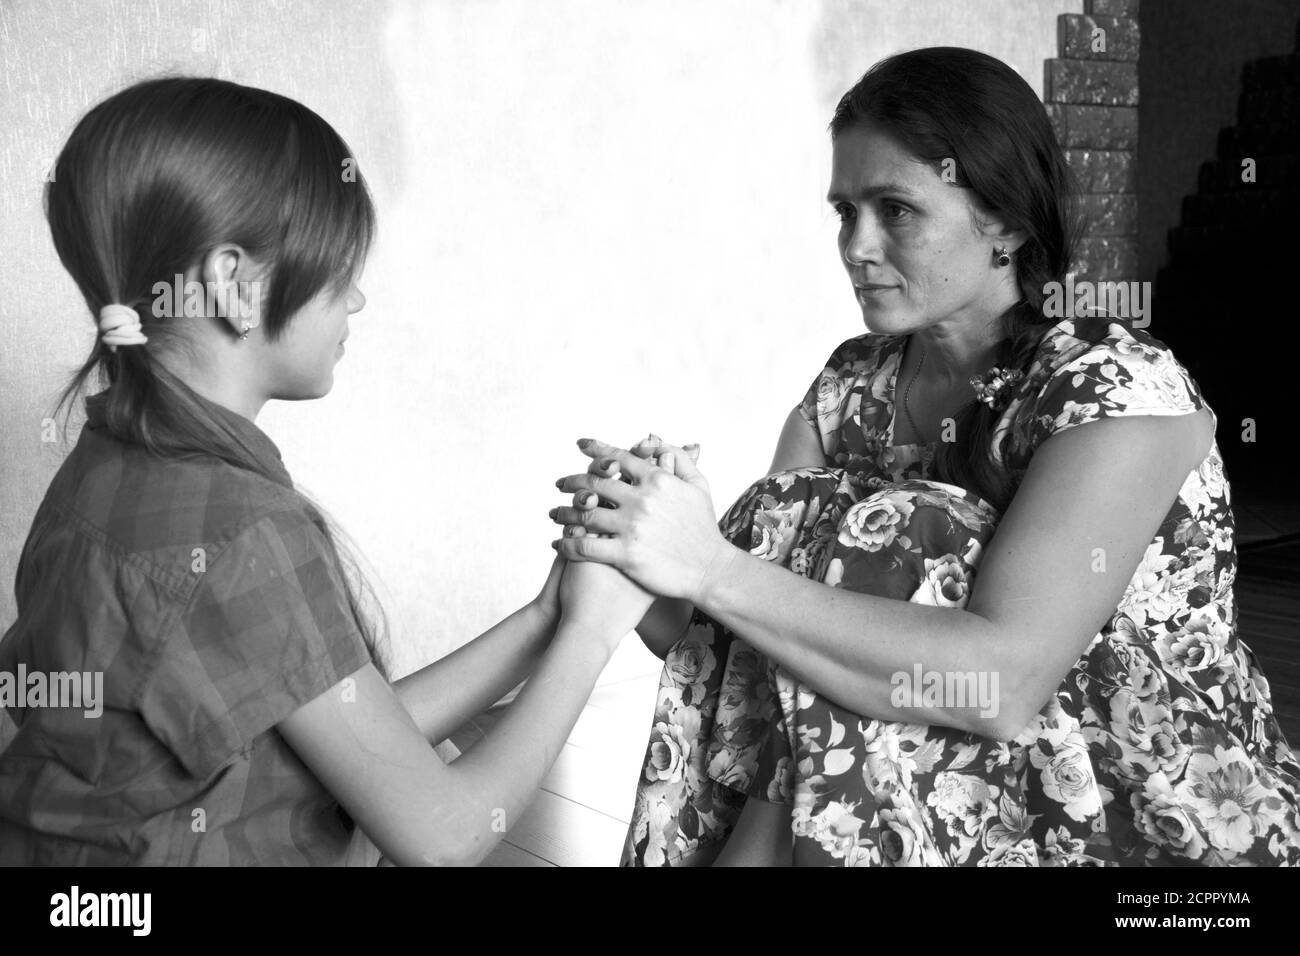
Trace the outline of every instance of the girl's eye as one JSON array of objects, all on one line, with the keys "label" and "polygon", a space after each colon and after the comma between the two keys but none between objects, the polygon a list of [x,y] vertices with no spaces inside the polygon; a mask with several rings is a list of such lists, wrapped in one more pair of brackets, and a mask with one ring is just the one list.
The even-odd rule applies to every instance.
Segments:
[{"label": "girl's eye", "polygon": [[841,222],[847,222],[854,218],[856,211],[852,205],[847,203],[838,203],[834,208],[835,213],[837,214]]}]

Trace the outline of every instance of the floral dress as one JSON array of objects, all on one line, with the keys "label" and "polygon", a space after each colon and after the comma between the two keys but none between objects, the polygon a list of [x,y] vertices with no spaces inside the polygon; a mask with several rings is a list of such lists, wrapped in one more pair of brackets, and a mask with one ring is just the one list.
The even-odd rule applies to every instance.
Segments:
[{"label": "floral dress", "polygon": [[[1187,477],[1114,612],[1035,719],[1013,741],[1001,742],[945,727],[873,719],[847,711],[800,682],[698,609],[686,633],[666,656],[651,734],[622,865],[691,865],[726,839],[749,797],[790,806],[794,865],[1263,865],[1300,863],[1300,769],[1272,713],[1268,685],[1255,656],[1237,634],[1233,586],[1236,564],[1230,494],[1217,444]],[[931,479],[935,445],[892,444],[895,384],[906,337],[867,334],[841,344],[802,402],[802,415],[822,438],[825,466],[769,475],[747,490],[722,518],[721,531],[739,548],[833,587],[948,608],[964,608],[999,515],[969,491]],[[1037,447],[1057,432],[1108,416],[1189,414],[1205,406],[1200,390],[1161,342],[1127,324],[1104,318],[1065,319],[1047,331],[1028,373],[993,429],[993,455],[1017,485]]]}]

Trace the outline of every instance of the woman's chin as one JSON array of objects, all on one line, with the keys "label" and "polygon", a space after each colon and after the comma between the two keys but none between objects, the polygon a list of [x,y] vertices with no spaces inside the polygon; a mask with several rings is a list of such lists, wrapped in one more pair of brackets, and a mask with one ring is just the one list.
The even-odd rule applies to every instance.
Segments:
[{"label": "woman's chin", "polygon": [[870,332],[889,335],[900,334],[909,331],[906,320],[893,309],[883,308],[878,305],[865,304],[860,307],[864,323]]}]

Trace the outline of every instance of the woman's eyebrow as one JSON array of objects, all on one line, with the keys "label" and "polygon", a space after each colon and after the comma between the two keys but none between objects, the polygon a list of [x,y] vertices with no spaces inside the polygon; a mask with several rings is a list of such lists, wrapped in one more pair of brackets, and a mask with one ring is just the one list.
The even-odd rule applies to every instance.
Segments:
[{"label": "woman's eyebrow", "polygon": [[[882,194],[887,193],[903,196],[909,198],[917,198],[918,194],[914,190],[897,183],[885,183],[863,189],[858,195],[859,200],[867,201],[873,199]],[[843,193],[832,191],[827,195],[827,201],[831,204],[851,198]]]}]

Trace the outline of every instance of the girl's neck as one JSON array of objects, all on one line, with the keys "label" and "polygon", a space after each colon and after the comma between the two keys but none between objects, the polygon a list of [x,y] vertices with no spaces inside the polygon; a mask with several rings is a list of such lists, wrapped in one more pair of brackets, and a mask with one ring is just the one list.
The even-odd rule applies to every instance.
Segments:
[{"label": "girl's neck", "polygon": [[159,355],[159,360],[167,366],[168,370],[204,399],[221,406],[254,423],[268,398],[248,382],[239,367],[219,360],[201,368],[190,362],[177,362],[173,354]]}]

